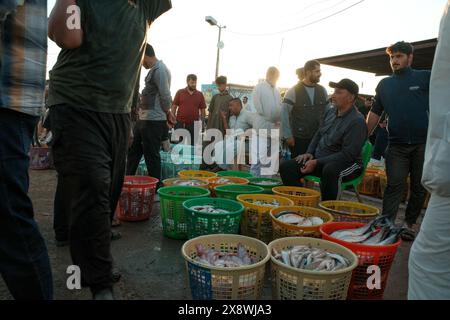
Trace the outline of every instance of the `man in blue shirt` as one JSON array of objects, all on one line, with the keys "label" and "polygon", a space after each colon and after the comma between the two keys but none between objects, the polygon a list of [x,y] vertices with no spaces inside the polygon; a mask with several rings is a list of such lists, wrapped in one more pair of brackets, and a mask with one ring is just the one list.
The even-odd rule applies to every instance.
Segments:
[{"label": "man in blue shirt", "polygon": [[430,72],[411,69],[413,58],[413,48],[411,44],[403,42],[398,42],[385,50],[390,57],[390,63],[393,71],[393,75],[382,80],[377,87],[374,106],[369,114],[367,121],[369,133],[373,131],[378,123],[383,112],[385,112],[388,118],[389,145],[386,151],[386,163],[387,185],[384,195],[383,204],[383,214],[394,221],[400,204],[406,179],[410,174],[411,184],[410,197],[406,211],[404,226],[407,230],[402,237],[406,240],[414,240],[416,232],[414,226],[423,206],[426,192],[421,183],[428,126],[429,110],[429,96]]}]

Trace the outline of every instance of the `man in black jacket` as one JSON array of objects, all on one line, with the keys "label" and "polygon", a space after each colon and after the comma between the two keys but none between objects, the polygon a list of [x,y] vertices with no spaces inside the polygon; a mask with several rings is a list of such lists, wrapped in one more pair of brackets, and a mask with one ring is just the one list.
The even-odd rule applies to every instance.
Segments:
[{"label": "man in black jacket", "polygon": [[341,182],[350,180],[360,175],[362,171],[361,150],[367,138],[367,130],[363,116],[356,110],[355,103],[359,90],[358,85],[349,79],[343,79],[338,83],[330,82],[330,87],[336,88],[332,98],[334,107],[327,110],[324,115],[323,122],[313,139],[306,154],[300,155],[296,159],[284,162],[280,167],[280,174],[285,186],[302,186],[300,179],[306,175],[313,175],[321,177],[321,184],[322,200],[335,200],[338,195]]}]

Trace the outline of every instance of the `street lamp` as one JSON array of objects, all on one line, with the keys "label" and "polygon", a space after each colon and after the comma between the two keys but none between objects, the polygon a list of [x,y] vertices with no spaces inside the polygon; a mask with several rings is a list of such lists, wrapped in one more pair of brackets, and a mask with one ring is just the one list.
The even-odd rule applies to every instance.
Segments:
[{"label": "street lamp", "polygon": [[218,24],[217,20],[210,16],[206,16],[205,19],[206,23],[207,22],[212,26],[217,26],[219,29],[218,41],[217,46],[217,55],[216,64],[215,79],[217,79],[218,75],[219,67],[220,53],[220,49],[223,49],[224,46],[222,42],[221,41],[221,35],[222,29],[226,28],[226,26],[222,26]]}]

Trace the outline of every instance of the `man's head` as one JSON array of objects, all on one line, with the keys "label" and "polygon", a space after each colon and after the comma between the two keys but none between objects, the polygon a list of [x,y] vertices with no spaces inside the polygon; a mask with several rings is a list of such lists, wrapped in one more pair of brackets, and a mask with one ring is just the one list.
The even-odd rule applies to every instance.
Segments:
[{"label": "man's head", "polygon": [[359,92],[359,88],[356,83],[349,79],[343,79],[337,83],[331,81],[329,84],[330,87],[335,89],[335,90],[332,96],[332,101],[336,108],[340,109],[344,109],[353,105],[358,97]]},{"label": "man's head", "polygon": [[153,67],[156,64],[157,60],[154,49],[150,44],[147,44],[146,47],[143,64],[144,68],[149,69]]},{"label": "man's head", "polygon": [[233,98],[229,103],[229,109],[232,114],[236,116],[238,116],[240,113],[242,109],[242,103],[240,99],[238,98]]},{"label": "man's head", "polygon": [[215,82],[217,86],[219,91],[222,93],[225,91],[226,91],[227,85],[227,78],[224,76],[218,76]]},{"label": "man's head", "polygon": [[299,67],[296,71],[296,73],[298,77],[299,80],[302,81],[306,78],[305,77],[304,67],[300,68]]},{"label": "man's head", "polygon": [[194,74],[190,74],[187,76],[187,80],[186,80],[188,88],[190,91],[194,91],[196,90],[197,80],[197,76]]},{"label": "man's head", "polygon": [[243,100],[243,104],[247,104],[248,102],[248,97],[246,96],[244,96],[242,102]]},{"label": "man's head", "polygon": [[394,44],[387,48],[386,51],[390,58],[390,64],[393,72],[396,72],[411,66],[413,61],[414,48],[411,44],[403,41]]},{"label": "man's head", "polygon": [[320,82],[321,75],[321,66],[319,62],[315,60],[311,60],[306,62],[304,67],[303,69],[304,75],[304,79],[310,83],[312,84],[316,84]]},{"label": "man's head", "polygon": [[275,87],[278,80],[280,76],[280,74],[279,70],[275,67],[271,66],[273,67],[269,67],[266,74],[266,81],[270,83],[271,85]]}]

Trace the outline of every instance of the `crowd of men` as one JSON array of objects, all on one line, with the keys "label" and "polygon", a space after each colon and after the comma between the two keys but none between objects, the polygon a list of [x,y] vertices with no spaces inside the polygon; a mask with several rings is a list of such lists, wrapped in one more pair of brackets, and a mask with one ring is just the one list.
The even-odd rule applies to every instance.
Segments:
[{"label": "crowd of men", "polygon": [[[450,225],[442,207],[449,208],[448,188],[441,189],[447,164],[448,140],[436,115],[434,127],[429,132],[431,71],[413,70],[414,48],[410,43],[399,42],[387,48],[393,75],[380,81],[367,117],[358,110],[359,86],[349,79],[328,83],[334,90],[330,100],[325,88],[320,85],[321,67],[317,61],[308,61],[297,73],[300,81],[282,96],[276,85],[281,73],[273,66],[267,70],[266,79],[255,87],[252,96],[254,110],[247,110],[240,99],[232,97],[227,89],[227,77],[216,78],[218,91],[207,108],[203,94],[196,89],[197,77],[193,74],[187,75],[185,88],[178,91],[172,101],[170,71],[145,38],[150,24],[172,6],[170,0],[147,1],[138,6],[134,0],[126,2],[103,0],[58,0],[50,16],[47,29],[47,0],[20,1],[6,0],[0,6],[1,45],[0,156],[0,272],[14,299],[53,299],[53,281],[47,249],[33,216],[33,206],[28,194],[28,154],[34,130],[43,105],[48,35],[62,50],[50,74],[48,101],[54,163],[58,176],[57,192],[55,196],[55,230],[64,230],[55,236],[59,242],[69,244],[73,263],[82,269],[82,285],[91,289],[94,299],[113,300],[113,283],[121,277],[114,274],[111,241],[114,237],[111,227],[125,174],[133,175],[143,155],[151,177],[161,178],[160,147],[168,138],[170,128],[182,128],[189,132],[192,144],[196,143],[195,122],[201,122],[200,128],[217,129],[225,135],[227,129],[243,130],[255,129],[258,147],[271,152],[274,148],[270,130],[279,129],[294,158],[280,164],[280,174],[285,186],[302,186],[304,176],[311,175],[321,177],[322,200],[338,199],[342,183],[361,175],[364,170],[362,151],[375,128],[387,129],[389,145],[382,153],[386,160],[387,185],[383,201],[383,214],[395,222],[407,176],[411,178],[411,193],[404,222],[405,240],[415,240],[417,224],[426,193],[422,183],[424,160],[428,159],[425,183],[432,194],[429,213],[425,216],[426,226],[412,250],[416,260],[409,262],[415,276],[410,279],[412,299],[450,295],[448,274],[443,271],[448,264],[449,236],[433,219],[437,216],[442,227]],[[444,43],[440,45],[436,62],[449,65],[448,48],[449,17],[443,19],[441,34]],[[83,18],[83,28],[66,29],[67,6],[79,5]],[[427,249],[441,244],[445,249],[437,249],[426,293],[420,292],[421,278],[429,268]],[[442,99],[447,90],[436,92],[436,112],[448,118],[448,100]],[[258,157],[250,169],[255,176],[262,176],[267,163]],[[142,66],[149,70],[141,95],[137,89]],[[442,72],[435,64],[434,79],[437,88],[441,89]],[[228,168],[205,163],[202,168],[212,170]],[[130,110],[139,105],[136,120],[132,122]],[[228,150],[225,140],[214,156],[221,159],[220,150]],[[430,137],[433,156],[425,153]],[[33,33],[26,29],[32,25]]]}]

